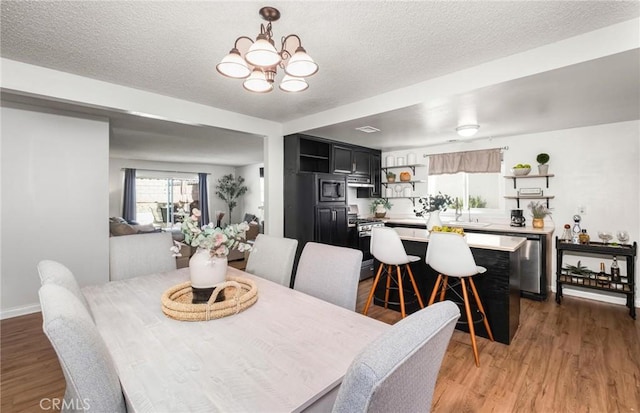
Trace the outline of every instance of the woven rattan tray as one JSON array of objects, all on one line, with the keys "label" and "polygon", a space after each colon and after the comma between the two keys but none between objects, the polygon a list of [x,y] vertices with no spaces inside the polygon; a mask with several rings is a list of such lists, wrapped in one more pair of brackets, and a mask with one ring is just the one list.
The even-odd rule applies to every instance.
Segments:
[{"label": "woven rattan tray", "polygon": [[190,282],[186,282],[172,287],[163,293],[161,300],[163,313],[169,317],[177,320],[188,321],[207,321],[233,315],[245,310],[254,304],[258,299],[257,287],[253,281],[244,277],[228,276],[226,282],[221,285],[225,291],[226,300],[215,303],[215,300],[221,288],[216,288],[208,303],[194,304],[191,302],[193,297]]}]

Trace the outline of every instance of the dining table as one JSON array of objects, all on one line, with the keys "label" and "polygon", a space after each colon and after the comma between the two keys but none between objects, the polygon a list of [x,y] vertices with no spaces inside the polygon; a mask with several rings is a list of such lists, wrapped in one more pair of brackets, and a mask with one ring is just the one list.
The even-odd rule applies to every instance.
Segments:
[{"label": "dining table", "polygon": [[180,321],[168,317],[162,312],[161,295],[175,285],[189,281],[189,267],[176,270],[84,287],[83,292],[90,306],[95,322],[116,368],[129,412],[279,412],[330,411],[342,380],[355,356],[373,340],[388,329],[390,325],[229,266],[227,275],[251,279],[258,288],[258,298],[255,304],[236,314],[207,321]]}]

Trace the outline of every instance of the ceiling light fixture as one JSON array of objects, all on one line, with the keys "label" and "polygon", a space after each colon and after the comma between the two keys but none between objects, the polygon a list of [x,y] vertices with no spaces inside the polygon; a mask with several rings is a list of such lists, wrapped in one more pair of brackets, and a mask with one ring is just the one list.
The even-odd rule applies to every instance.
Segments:
[{"label": "ceiling light fixture", "polygon": [[471,137],[475,135],[478,131],[480,126],[475,124],[471,124],[469,125],[463,125],[456,128],[456,130],[459,136],[464,137]]},{"label": "ceiling light fixture", "polygon": [[[241,36],[236,39],[234,46],[216,67],[217,71],[224,76],[237,79],[246,79],[243,84],[244,88],[252,92],[265,93],[272,91],[278,67],[284,70],[286,74],[279,85],[280,89],[287,92],[297,92],[306,90],[309,86],[304,78],[314,75],[319,70],[318,66],[302,46],[300,38],[294,33],[281,38],[281,51],[276,50],[272,30],[272,22],[280,19],[280,12],[272,7],[264,7],[258,12],[263,19],[268,21],[268,25],[261,24],[260,33],[256,38],[255,42],[247,36]],[[243,56],[237,47],[241,39],[249,40],[251,45]],[[297,40],[297,47],[293,54],[287,49],[287,44],[292,38]]]}]

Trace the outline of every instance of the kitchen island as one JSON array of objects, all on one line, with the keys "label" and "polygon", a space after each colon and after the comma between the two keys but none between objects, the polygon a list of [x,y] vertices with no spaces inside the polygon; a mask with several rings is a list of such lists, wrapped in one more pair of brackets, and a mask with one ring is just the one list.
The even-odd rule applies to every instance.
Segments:
[{"label": "kitchen island", "polygon": [[[509,345],[518,328],[520,309],[520,268],[525,238],[487,234],[467,233],[466,237],[477,265],[487,268],[487,272],[473,278],[484,306],[495,340]],[[411,264],[418,288],[425,303],[427,302],[433,289],[438,274],[425,264],[424,260],[428,246],[429,234],[425,229],[405,228],[395,228],[401,238],[407,254],[421,257],[420,261]],[[417,299],[411,302],[409,293],[405,293],[408,300],[406,307],[408,313],[418,311]],[[379,283],[375,293],[378,303],[384,296],[385,283]],[[482,322],[475,324],[477,336],[488,337]],[[468,332],[466,324],[459,323],[456,328]],[[460,299],[454,295],[450,297],[448,292],[447,298],[461,303]],[[375,262],[376,271],[380,262]],[[397,308],[390,304],[390,308]],[[392,296],[390,301],[394,301]]]}]

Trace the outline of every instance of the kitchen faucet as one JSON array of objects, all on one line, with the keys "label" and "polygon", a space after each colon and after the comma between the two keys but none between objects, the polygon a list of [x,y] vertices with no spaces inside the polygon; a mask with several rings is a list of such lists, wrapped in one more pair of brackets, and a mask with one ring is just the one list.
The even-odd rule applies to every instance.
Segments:
[{"label": "kitchen faucet", "polygon": [[456,196],[455,203],[455,221],[458,222],[462,215],[462,206],[457,197]]}]

